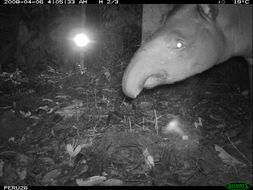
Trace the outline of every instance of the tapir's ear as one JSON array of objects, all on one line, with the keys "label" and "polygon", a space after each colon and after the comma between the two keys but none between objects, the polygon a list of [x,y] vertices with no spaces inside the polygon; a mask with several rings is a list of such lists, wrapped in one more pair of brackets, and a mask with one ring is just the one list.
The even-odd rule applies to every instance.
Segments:
[{"label": "tapir's ear", "polygon": [[215,20],[218,15],[219,11],[218,13],[218,5],[216,4],[199,4],[197,7],[199,12],[201,15],[202,16],[205,18]]}]

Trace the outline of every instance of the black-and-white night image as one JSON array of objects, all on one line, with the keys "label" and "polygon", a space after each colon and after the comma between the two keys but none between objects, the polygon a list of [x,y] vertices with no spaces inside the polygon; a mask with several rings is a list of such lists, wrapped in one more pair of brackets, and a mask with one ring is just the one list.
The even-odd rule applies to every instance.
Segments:
[{"label": "black-and-white night image", "polygon": [[124,4],[113,0],[110,4],[37,4],[7,5],[0,5],[0,185],[6,190],[20,189],[27,190],[31,186],[221,186],[228,189],[249,189],[252,185],[252,42],[252,5],[243,0],[241,4]]}]

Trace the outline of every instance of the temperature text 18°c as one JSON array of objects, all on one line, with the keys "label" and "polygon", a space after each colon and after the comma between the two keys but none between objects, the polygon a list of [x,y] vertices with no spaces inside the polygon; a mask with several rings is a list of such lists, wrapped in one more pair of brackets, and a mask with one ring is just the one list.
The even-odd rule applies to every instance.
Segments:
[{"label": "temperature text 18\u00b0c", "polygon": [[234,4],[250,4],[250,0],[234,0]]}]

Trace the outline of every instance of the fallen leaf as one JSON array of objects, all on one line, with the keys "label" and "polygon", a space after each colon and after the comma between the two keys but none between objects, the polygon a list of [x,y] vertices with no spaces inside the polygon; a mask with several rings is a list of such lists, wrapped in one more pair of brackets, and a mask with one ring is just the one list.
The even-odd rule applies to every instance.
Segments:
[{"label": "fallen leaf", "polygon": [[143,151],[144,159],[145,157],[145,162],[150,170],[151,169],[154,167],[154,159],[152,155],[148,152],[147,148]]},{"label": "fallen leaf", "polygon": [[142,102],[138,105],[137,106],[139,109],[143,109],[148,110],[152,108],[153,104],[149,102]]},{"label": "fallen leaf", "polygon": [[248,89],[245,90],[240,93],[244,96],[248,96],[250,93]]},{"label": "fallen leaf", "polygon": [[22,116],[26,118],[31,116],[31,112],[29,111],[27,112],[23,111],[19,111],[19,112]]},{"label": "fallen leaf", "polygon": [[55,165],[55,163],[53,159],[49,157],[43,157],[39,159],[46,163],[51,165]]},{"label": "fallen leaf", "polygon": [[113,179],[109,179],[101,183],[102,186],[121,186],[123,183],[123,181],[118,179],[115,179],[111,178]]},{"label": "fallen leaf", "polygon": [[194,123],[195,128],[203,127],[202,120],[199,116],[198,119],[198,120],[199,121],[195,122]]},{"label": "fallen leaf", "polygon": [[61,173],[61,169],[55,169],[51,171],[46,174],[45,175],[42,180],[42,184],[46,184],[51,182],[55,180],[54,179],[60,175]]},{"label": "fallen leaf", "polygon": [[17,167],[16,172],[20,180],[22,180],[26,179],[27,173],[27,168],[18,168]]},{"label": "fallen leaf", "polygon": [[62,99],[66,99],[65,100],[71,97],[67,95],[59,95],[54,98]]},{"label": "fallen leaf", "polygon": [[23,154],[19,154],[15,157],[17,158],[15,159],[17,164],[20,166],[25,166],[29,165],[29,164],[31,160],[31,158]]},{"label": "fallen leaf", "polygon": [[91,177],[85,180],[81,179],[76,179],[76,183],[80,186],[92,186],[99,185],[104,181],[106,180],[106,177],[102,176],[94,176],[92,177]]},{"label": "fallen leaf", "polygon": [[8,142],[10,142],[14,143],[15,141],[15,137],[10,137],[8,140]]},{"label": "fallen leaf", "polygon": [[245,165],[245,164],[239,161],[235,158],[233,157],[229,154],[221,147],[215,144],[215,150],[219,152],[219,156],[223,161],[224,162],[227,164],[234,166],[236,164],[238,164]]},{"label": "fallen leaf", "polygon": [[54,102],[53,101],[52,99],[44,98],[43,97],[42,101]]},{"label": "fallen leaf", "polygon": [[46,105],[45,106],[41,106],[36,110],[42,110],[46,112],[47,112],[51,109]]},{"label": "fallen leaf", "polygon": [[80,117],[78,116],[82,115],[83,111],[82,109],[79,109],[83,107],[83,102],[80,100],[73,100],[71,105],[64,107],[56,111],[55,113],[58,114],[66,119],[75,116]]},{"label": "fallen leaf", "polygon": [[38,120],[41,118],[37,116],[32,115],[34,116],[31,116],[28,118]]},{"label": "fallen leaf", "polygon": [[3,171],[4,161],[2,160],[0,160],[0,177],[4,176],[3,175]]}]

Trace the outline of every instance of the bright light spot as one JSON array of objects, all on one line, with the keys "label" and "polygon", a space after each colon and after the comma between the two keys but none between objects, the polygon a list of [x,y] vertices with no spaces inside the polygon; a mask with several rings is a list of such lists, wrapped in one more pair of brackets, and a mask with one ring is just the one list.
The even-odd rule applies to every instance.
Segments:
[{"label": "bright light spot", "polygon": [[180,122],[176,119],[174,119],[170,121],[167,125],[165,131],[168,133],[172,132],[172,133],[174,132],[180,134],[178,135],[183,135],[183,132],[179,125],[180,125]]},{"label": "bright light spot", "polygon": [[178,42],[177,44],[177,48],[179,48],[179,49],[183,47],[183,43],[182,42]]},{"label": "bright light spot", "polygon": [[76,45],[80,47],[83,47],[87,45],[90,41],[86,35],[81,33],[82,34],[78,34],[73,38],[75,39],[73,39]]}]

